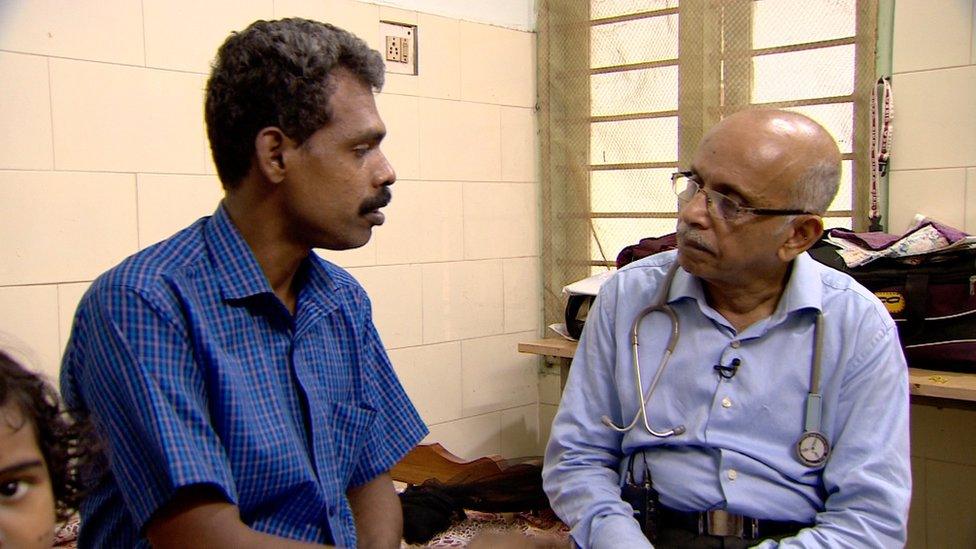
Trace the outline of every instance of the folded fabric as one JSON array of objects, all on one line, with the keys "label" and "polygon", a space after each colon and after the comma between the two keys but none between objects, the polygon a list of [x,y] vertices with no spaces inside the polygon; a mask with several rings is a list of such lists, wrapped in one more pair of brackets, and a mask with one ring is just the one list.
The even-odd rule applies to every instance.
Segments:
[{"label": "folded fabric", "polygon": [[908,238],[915,232],[930,226],[949,243],[953,243],[969,235],[955,228],[943,224],[935,220],[927,218],[918,219],[904,235],[896,235],[880,232],[872,232],[856,233],[846,228],[836,228],[829,231],[830,236],[847,240],[867,249],[878,251],[889,247],[900,239]]},{"label": "folded fabric", "polygon": [[895,258],[916,256],[976,246],[976,238],[960,230],[931,219],[917,216],[915,222],[906,233],[899,235],[877,232],[856,233],[848,229],[836,228],[828,231],[826,240],[840,248],[838,252],[848,267],[857,267],[883,257]]}]

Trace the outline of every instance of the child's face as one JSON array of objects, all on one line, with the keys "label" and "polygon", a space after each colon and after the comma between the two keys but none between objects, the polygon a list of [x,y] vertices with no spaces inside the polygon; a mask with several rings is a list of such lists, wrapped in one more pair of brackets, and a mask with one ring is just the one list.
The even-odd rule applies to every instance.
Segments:
[{"label": "child's face", "polygon": [[54,500],[50,478],[32,425],[24,421],[21,411],[11,403],[0,408],[0,548],[50,548],[53,542],[55,519]]}]

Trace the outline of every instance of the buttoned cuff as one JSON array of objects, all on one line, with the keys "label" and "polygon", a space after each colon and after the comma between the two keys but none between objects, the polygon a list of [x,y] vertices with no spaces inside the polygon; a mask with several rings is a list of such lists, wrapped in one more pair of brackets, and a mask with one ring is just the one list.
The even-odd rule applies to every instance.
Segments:
[{"label": "buttoned cuff", "polygon": [[619,515],[610,515],[602,517],[595,518],[591,527],[589,544],[582,547],[590,547],[594,549],[618,549],[623,547],[636,549],[645,548],[649,549],[653,547],[644,535],[637,521],[630,517]]}]

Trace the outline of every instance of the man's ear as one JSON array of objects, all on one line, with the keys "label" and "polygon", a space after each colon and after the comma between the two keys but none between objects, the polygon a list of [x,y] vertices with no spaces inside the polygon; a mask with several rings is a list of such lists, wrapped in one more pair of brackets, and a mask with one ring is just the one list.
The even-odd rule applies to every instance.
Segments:
[{"label": "man's ear", "polygon": [[285,174],[285,151],[291,144],[290,140],[278,127],[265,127],[259,131],[255,139],[255,162],[257,168],[267,181],[277,184],[284,180]]},{"label": "man's ear", "polygon": [[789,222],[787,238],[780,247],[778,251],[781,260],[789,262],[812,246],[820,237],[823,232],[823,224],[821,216],[806,214],[798,216]]}]

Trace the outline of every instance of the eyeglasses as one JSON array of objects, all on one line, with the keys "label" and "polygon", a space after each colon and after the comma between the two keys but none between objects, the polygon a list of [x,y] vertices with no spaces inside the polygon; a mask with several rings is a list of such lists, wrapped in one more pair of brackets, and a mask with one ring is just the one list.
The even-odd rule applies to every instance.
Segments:
[{"label": "eyeglasses", "polygon": [[728,221],[734,221],[744,214],[773,216],[784,215],[817,214],[805,210],[795,209],[777,209],[748,207],[740,204],[732,198],[714,190],[704,189],[695,179],[696,173],[687,171],[673,173],[671,177],[673,190],[682,205],[686,205],[696,196],[699,191],[705,194],[708,211],[713,215]]}]

